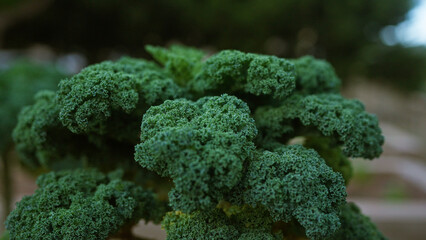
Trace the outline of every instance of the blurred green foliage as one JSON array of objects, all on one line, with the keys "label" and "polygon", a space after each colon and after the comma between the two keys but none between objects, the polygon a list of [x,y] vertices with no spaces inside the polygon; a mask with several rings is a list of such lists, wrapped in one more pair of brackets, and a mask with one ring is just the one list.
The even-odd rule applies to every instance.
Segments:
[{"label": "blurred green foliage", "polygon": [[61,78],[65,77],[65,74],[52,65],[46,64],[40,64],[32,63],[27,60],[20,60],[15,62],[8,68],[0,71],[0,115],[2,119],[0,126],[0,152],[4,151],[7,146],[12,140],[11,133],[17,122],[17,116],[21,108],[32,103],[34,94],[40,90],[45,89],[55,89]]},{"label": "blurred green foliage", "polygon": [[5,231],[0,238],[0,240],[9,240],[9,235],[8,231]]},{"label": "blurred green foliage", "polygon": [[[236,49],[244,51],[272,54],[282,57],[298,57],[308,54],[321,58],[325,58],[334,65],[339,75],[345,78],[350,75],[367,75],[371,77],[386,79],[403,84],[407,79],[411,84],[404,85],[405,89],[417,89],[423,79],[420,63],[426,61],[426,54],[412,55],[417,49],[407,49],[400,47],[400,50],[385,46],[380,42],[379,33],[384,26],[398,24],[413,5],[413,0],[345,0],[341,1],[335,0],[254,0],[240,1],[218,0],[183,0],[179,1],[165,0],[146,1],[138,0],[99,0],[85,1],[79,0],[53,1],[47,9],[36,17],[14,25],[5,33],[4,46],[13,48],[27,46],[33,42],[47,44],[59,51],[81,51],[88,56],[91,62],[96,62],[109,57],[111,52],[130,53],[135,56],[146,56],[143,49],[144,44],[164,45],[173,40],[200,47],[212,47],[220,49]],[[411,66],[410,74],[404,75],[406,69],[388,67],[389,61],[393,64]],[[395,50],[405,57],[401,59],[394,56]],[[410,65],[411,61],[419,64]]]},{"label": "blurred green foliage", "polygon": [[367,73],[371,77],[383,82],[390,82],[399,89],[404,91],[417,90],[421,89],[426,90],[426,47],[416,47],[406,48],[402,46],[393,46],[391,47],[379,45],[372,45],[364,48],[360,53],[359,64],[361,68],[359,71]]}]

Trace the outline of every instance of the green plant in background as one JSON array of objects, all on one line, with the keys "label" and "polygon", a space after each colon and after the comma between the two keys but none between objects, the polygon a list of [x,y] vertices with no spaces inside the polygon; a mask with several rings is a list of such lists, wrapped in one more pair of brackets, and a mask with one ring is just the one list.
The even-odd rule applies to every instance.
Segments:
[{"label": "green plant in background", "polygon": [[11,195],[9,167],[8,153],[13,148],[12,137],[12,131],[17,122],[17,117],[21,108],[32,103],[34,94],[40,90],[45,89],[55,90],[60,79],[67,76],[53,65],[47,64],[40,64],[32,63],[27,60],[22,60],[12,63],[10,67],[0,71],[0,114],[1,118],[0,131],[0,150],[3,168],[2,173],[3,190],[4,210],[6,214],[10,211],[11,199]]},{"label": "green plant in background", "polygon": [[[426,54],[413,54],[417,49],[399,47],[399,50],[383,45],[380,40],[380,31],[385,27],[402,21],[409,10],[414,4],[412,0],[327,0],[323,1],[311,0],[252,0],[240,1],[218,0],[153,0],[149,1],[133,0],[96,0],[88,1],[75,0],[71,1],[51,1],[49,7],[37,16],[13,25],[4,34],[4,48],[21,48],[33,43],[43,43],[58,51],[81,51],[93,62],[105,59],[110,52],[122,52],[138,56],[146,56],[142,46],[146,44],[164,45],[172,41],[179,41],[189,45],[214,47],[220,49],[233,49],[277,55],[283,57],[299,57],[306,54],[328,59],[344,79],[351,75],[379,78],[397,86],[402,85],[409,90],[418,90],[418,86],[425,82],[424,67],[417,61],[426,62]],[[388,65],[410,66],[409,75],[405,69],[399,67],[393,68]],[[386,56],[394,56],[395,51],[404,58]],[[411,84],[405,84],[408,78]]]},{"label": "green plant in background", "polygon": [[13,129],[17,121],[17,116],[22,107],[32,103],[34,94],[39,91],[45,89],[55,90],[59,80],[67,76],[53,65],[32,63],[26,60],[13,62],[10,67],[0,71],[0,114],[2,117],[2,123],[0,126],[0,132],[2,137],[0,139],[0,150],[3,151],[12,140],[11,135]]},{"label": "green plant in background", "polygon": [[406,92],[414,90],[426,90],[426,47],[415,47],[407,48],[400,46],[386,47],[388,46],[368,46],[360,51],[360,55],[359,70],[366,73],[373,78],[382,82],[390,82],[399,89]]},{"label": "green plant in background", "polygon": [[[38,178],[39,189],[31,196],[25,197],[10,215],[6,223],[11,239],[104,239],[108,237],[129,238],[131,226],[140,220],[159,222],[160,219],[169,239],[385,239],[373,224],[352,204],[346,202],[346,187],[352,175],[349,157],[375,158],[381,155],[383,140],[376,117],[366,112],[359,101],[344,99],[339,93],[340,82],[331,65],[324,61],[308,57],[293,60],[226,49],[208,58],[204,52],[176,45],[168,49],[148,46],[147,50],[160,64],[140,59],[123,58],[115,62],[108,61],[89,66],[70,78],[62,80],[57,91],[42,91],[37,94],[34,104],[23,109],[13,135],[18,152],[24,164],[32,168],[52,171]],[[303,144],[287,144],[296,138],[304,139]]]}]

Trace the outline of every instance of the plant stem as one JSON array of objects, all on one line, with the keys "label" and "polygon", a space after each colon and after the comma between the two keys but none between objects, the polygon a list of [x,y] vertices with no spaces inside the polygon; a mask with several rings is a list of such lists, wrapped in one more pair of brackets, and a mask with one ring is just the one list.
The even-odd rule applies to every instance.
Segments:
[{"label": "plant stem", "polygon": [[3,192],[3,205],[4,214],[1,218],[0,228],[3,232],[4,224],[4,223],[11,209],[10,209],[12,201],[11,199],[12,197],[12,192],[10,174],[10,162],[8,158],[8,154],[11,147],[9,144],[1,154],[2,163],[3,167],[2,170]]}]

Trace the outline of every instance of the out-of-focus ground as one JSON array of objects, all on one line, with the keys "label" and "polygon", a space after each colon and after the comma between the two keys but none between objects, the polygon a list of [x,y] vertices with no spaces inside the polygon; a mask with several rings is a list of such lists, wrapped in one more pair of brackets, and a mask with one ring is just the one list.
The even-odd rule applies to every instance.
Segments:
[{"label": "out-of-focus ground", "polygon": [[[360,99],[365,105],[368,111],[377,115],[385,138],[384,152],[380,158],[372,161],[354,158],[353,163],[355,171],[355,176],[348,188],[348,201],[352,201],[358,204],[364,213],[370,217],[390,240],[424,240],[426,235],[426,102],[426,93],[420,93],[403,95],[394,90],[370,82],[357,80],[351,85],[346,87],[343,93],[346,97]],[[32,194],[36,188],[35,178],[23,170],[15,162],[12,166],[12,187],[14,191],[13,200],[18,202],[23,196]],[[160,226],[149,223],[140,222],[133,230],[135,235],[152,239],[165,239],[165,233]]]}]

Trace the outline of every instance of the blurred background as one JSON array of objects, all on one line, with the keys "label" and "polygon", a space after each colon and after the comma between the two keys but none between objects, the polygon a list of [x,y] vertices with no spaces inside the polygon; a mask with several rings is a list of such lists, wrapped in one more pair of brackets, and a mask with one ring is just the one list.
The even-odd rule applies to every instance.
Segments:
[{"label": "blurred background", "polygon": [[[368,111],[378,116],[386,141],[382,157],[373,161],[354,159],[355,178],[348,187],[349,201],[355,201],[390,239],[426,239],[426,223],[426,0],[205,0],[34,0],[0,0],[0,122],[1,182],[0,219],[4,222],[4,216],[22,196],[32,194],[35,188],[34,177],[19,165],[10,136],[16,121],[16,115],[23,106],[31,104],[34,93],[41,89],[54,89],[60,79],[78,72],[85,66],[108,59],[116,59],[124,55],[135,57],[148,57],[143,46],[148,44],[168,46],[174,42],[197,47],[212,53],[224,49],[231,49],[275,55],[280,57],[293,58],[309,54],[327,60],[332,63],[343,82],[343,93],[346,97],[359,99],[365,104]],[[138,234],[157,239],[164,239],[164,234],[158,226],[141,224],[135,230]],[[0,223],[0,233],[4,230]],[[9,195],[13,201],[7,201]]]}]

